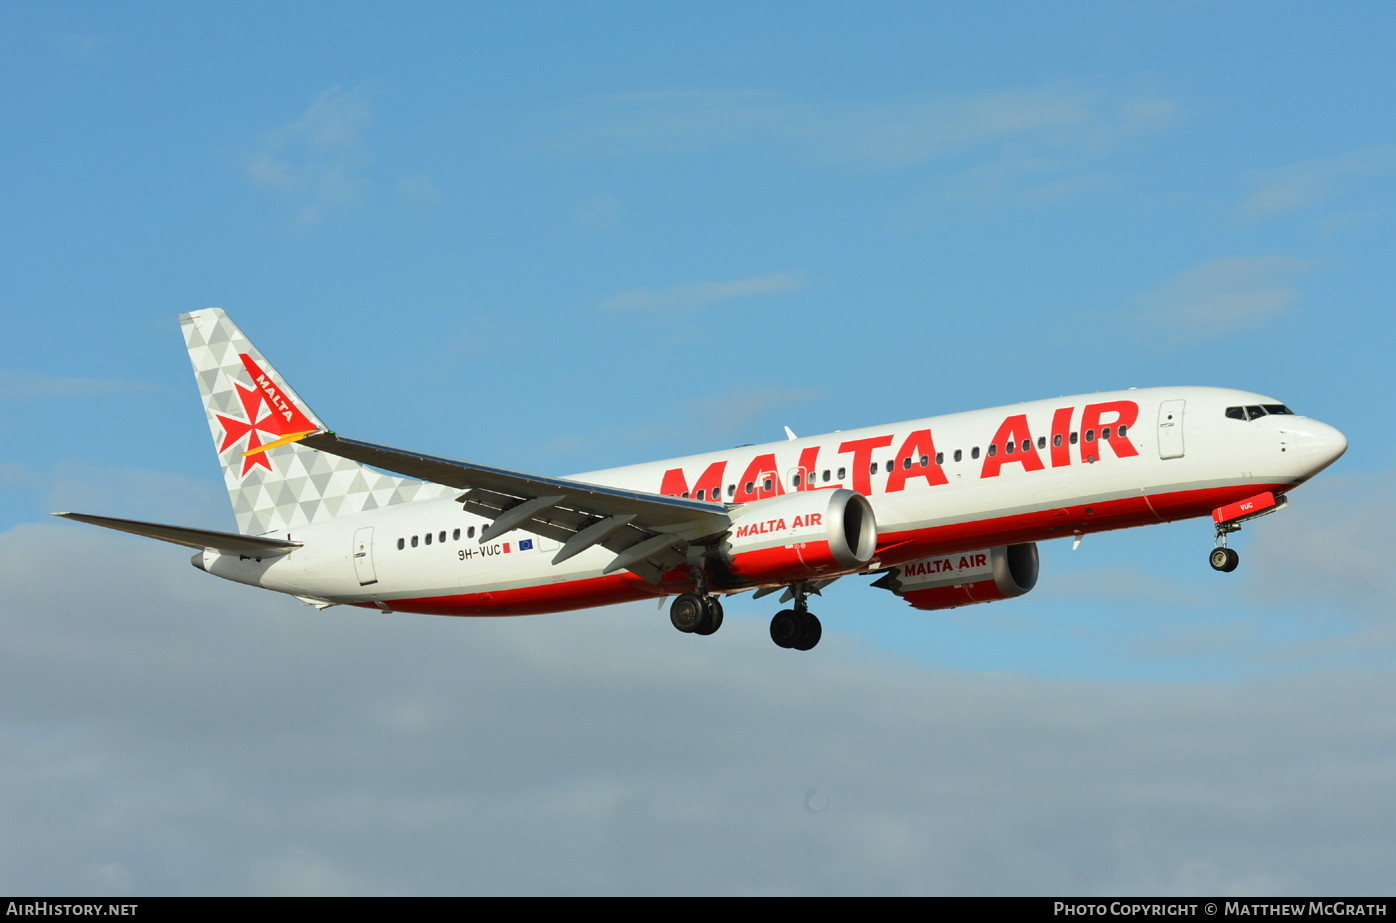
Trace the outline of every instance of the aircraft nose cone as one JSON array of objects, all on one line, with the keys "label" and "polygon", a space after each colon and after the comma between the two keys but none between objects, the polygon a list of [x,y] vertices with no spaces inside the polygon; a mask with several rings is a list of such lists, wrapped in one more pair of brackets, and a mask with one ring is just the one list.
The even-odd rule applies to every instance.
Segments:
[{"label": "aircraft nose cone", "polygon": [[1310,474],[1315,473],[1329,466],[1344,454],[1348,447],[1348,441],[1345,435],[1334,427],[1317,421],[1307,420],[1297,433],[1303,461]]}]

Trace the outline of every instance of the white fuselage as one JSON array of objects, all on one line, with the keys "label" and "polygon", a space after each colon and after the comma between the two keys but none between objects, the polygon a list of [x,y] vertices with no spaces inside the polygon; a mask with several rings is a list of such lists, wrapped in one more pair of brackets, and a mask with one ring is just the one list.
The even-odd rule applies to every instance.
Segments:
[{"label": "white fuselage", "polygon": [[[575,475],[575,481],[739,505],[810,489],[848,488],[868,497],[876,516],[877,550],[866,571],[938,555],[1201,516],[1266,490],[1281,495],[1330,464],[1347,448],[1342,433],[1318,421],[1279,410],[1250,419],[1227,415],[1228,407],[1281,407],[1274,398],[1230,389],[1181,387],[1095,393],[915,420]],[[481,545],[478,537],[489,520],[462,512],[454,490],[446,496],[360,513],[277,535],[303,544],[287,555],[263,560],[205,552],[203,568],[217,575],[321,601],[448,615],[522,614],[565,610],[692,591],[692,580],[684,568],[670,573],[656,586],[626,571],[601,575],[614,554],[598,546],[553,566],[558,543],[518,530]],[[731,580],[709,587],[719,593],[747,588]]]}]

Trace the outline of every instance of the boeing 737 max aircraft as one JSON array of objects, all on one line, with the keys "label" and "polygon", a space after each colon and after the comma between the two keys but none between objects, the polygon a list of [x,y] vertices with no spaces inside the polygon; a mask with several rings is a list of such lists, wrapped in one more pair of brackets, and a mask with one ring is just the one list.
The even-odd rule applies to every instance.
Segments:
[{"label": "boeing 737 max aircraft", "polygon": [[183,314],[181,321],[237,522],[235,533],[68,513],[59,515],[198,549],[192,564],[218,577],[282,592],[321,608],[341,604],[394,611],[467,616],[535,614],[672,596],[671,621],[681,631],[711,635],[722,623],[721,597],[740,592],[776,593],[790,604],[771,619],[771,637],[780,647],[809,650],[822,634],[807,598],[842,575],[878,574],[872,585],[896,594],[917,609],[942,609],[1020,596],[1034,587],[1038,574],[1037,541],[1210,515],[1216,531],[1211,567],[1230,572],[1238,561],[1226,538],[1244,522],[1285,507],[1288,492],[1340,458],[1348,444],[1342,433],[1258,393],[1206,387],[1148,388],[1061,398],[851,430],[729,450],[555,479],[346,439],[329,430],[221,309]]}]

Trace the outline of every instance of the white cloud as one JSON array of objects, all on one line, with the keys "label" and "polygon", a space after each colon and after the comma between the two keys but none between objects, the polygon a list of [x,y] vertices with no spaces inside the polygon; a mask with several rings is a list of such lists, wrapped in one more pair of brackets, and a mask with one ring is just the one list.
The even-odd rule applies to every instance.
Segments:
[{"label": "white cloud", "polygon": [[70,377],[56,377],[39,374],[0,370],[0,400],[14,401],[130,393],[156,390],[157,386],[151,383],[114,379],[94,379]]},{"label": "white cloud", "polygon": [[736,280],[680,284],[658,289],[638,288],[606,298],[600,303],[603,308],[614,311],[671,310],[695,308],[728,300],[799,291],[808,284],[804,273],[776,273]]},{"label": "white cloud", "polygon": [[620,94],[590,101],[562,115],[573,126],[567,137],[571,143],[631,150],[638,148],[666,152],[709,149],[735,143],[776,145],[809,151],[820,157],[872,167],[903,168],[955,153],[974,152],[996,159],[1051,156],[1075,170],[1083,159],[1095,158],[1134,139],[1171,130],[1181,119],[1181,108],[1175,101],[1153,97],[1129,97],[1068,86],[1049,86],[989,93],[938,96],[820,106],[786,95],[749,91],[659,92]]},{"label": "white cloud", "polygon": [[1315,271],[1322,265],[1319,261],[1292,257],[1258,256],[1213,258],[1188,268],[1138,296],[1146,319],[1171,331],[1178,337],[1192,339],[1222,335],[1240,328],[1262,324],[1291,312],[1302,296],[1300,290],[1290,283],[1293,277]]},{"label": "white cloud", "polygon": [[805,656],[775,649],[765,636],[769,605],[734,599],[725,628],[710,639],[677,634],[652,604],[520,619],[447,619],[336,609],[317,614],[287,598],[217,581],[188,567],[180,550],[68,524],[18,527],[0,536],[0,633],[5,637],[1,724],[0,887],[10,893],[83,894],[365,893],[1224,894],[1384,893],[1389,886],[1389,834],[1396,812],[1387,794],[1396,765],[1390,669],[1229,684],[1075,682],[922,670],[854,644],[838,627],[859,613],[825,613],[825,643]]},{"label": "white cloud", "polygon": [[296,206],[300,223],[315,224],[329,212],[341,210],[357,200],[369,184],[365,172],[371,157],[362,139],[375,116],[362,87],[347,91],[335,85],[320,93],[297,119],[264,134],[243,162],[247,177],[256,185],[290,199]]},{"label": "white cloud", "polygon": [[1338,157],[1312,159],[1272,170],[1255,172],[1248,181],[1255,188],[1241,206],[1242,214],[1248,218],[1263,219],[1319,205],[1362,180],[1396,171],[1396,145],[1366,147]]}]

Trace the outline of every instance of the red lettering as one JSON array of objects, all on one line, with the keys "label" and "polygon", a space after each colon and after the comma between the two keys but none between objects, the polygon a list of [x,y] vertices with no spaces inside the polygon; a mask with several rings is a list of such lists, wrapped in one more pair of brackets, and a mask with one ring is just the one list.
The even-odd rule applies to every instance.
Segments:
[{"label": "red lettering", "polygon": [[[931,486],[948,484],[948,480],[935,458],[936,452],[931,432],[929,429],[910,432],[897,455],[898,461],[889,473],[886,489],[888,493],[904,490],[908,480],[924,477]],[[902,459],[911,458],[911,464],[908,469]],[[921,465],[920,457],[926,457],[927,465]]]},{"label": "red lettering", "polygon": [[801,452],[798,464],[800,479],[799,484],[795,486],[797,491],[815,489],[814,479],[819,449],[818,445],[805,447]]},{"label": "red lettering", "polygon": [[[1138,415],[1138,405],[1132,401],[1115,401],[1085,405],[1081,425],[1083,431],[1098,429],[1103,425],[1110,426],[1117,424],[1131,428],[1136,422]],[[1127,437],[1103,440],[1113,448],[1116,456],[1121,458],[1136,456],[1140,453]],[[1083,442],[1082,453],[1084,459],[1088,447]],[[1114,418],[1107,420],[1103,418],[1107,414],[1115,414]]]},{"label": "red lettering", "polygon": [[893,435],[887,435],[843,442],[838,449],[840,453],[853,453],[853,460],[851,464],[853,475],[853,489],[860,494],[868,495],[872,493],[870,470],[873,450],[891,445],[893,439]]},{"label": "red lettering", "polygon": [[[779,476],[774,455],[769,453],[755,457],[748,465],[736,487],[735,502],[748,502],[765,497],[781,495],[785,492]],[[772,482],[769,489],[764,485],[767,478]]]},{"label": "red lettering", "polygon": [[695,496],[699,490],[705,490],[707,499],[717,500],[721,498],[721,494],[726,462],[721,460],[710,464],[694,485],[691,492],[683,468],[669,469],[664,473],[660,490],[661,495],[676,496]]},{"label": "red lettering", "polygon": [[[992,440],[999,450],[997,454],[986,457],[981,473],[981,478],[997,477],[1004,465],[1014,463],[1022,464],[1025,471],[1043,470],[1044,466],[1038,455],[1024,414],[1017,414],[1009,417],[1001,424]],[[1011,454],[1003,450],[1011,443],[1016,450]],[[1026,451],[1021,447],[1027,445]]]},{"label": "red lettering", "polygon": [[1069,438],[1071,418],[1074,408],[1067,407],[1058,409],[1054,413],[1051,425],[1051,441],[1050,456],[1052,467],[1061,467],[1071,464]]}]

